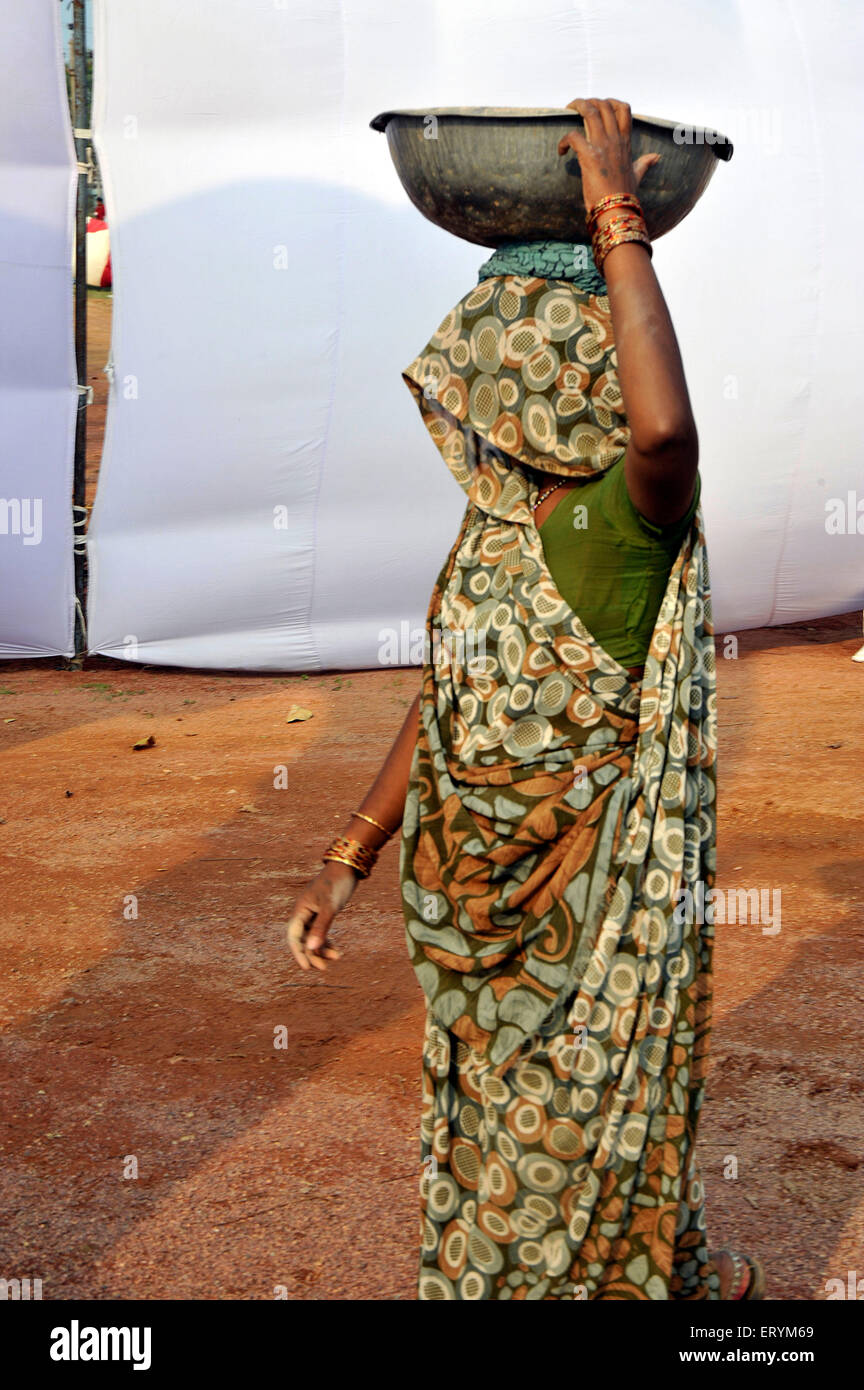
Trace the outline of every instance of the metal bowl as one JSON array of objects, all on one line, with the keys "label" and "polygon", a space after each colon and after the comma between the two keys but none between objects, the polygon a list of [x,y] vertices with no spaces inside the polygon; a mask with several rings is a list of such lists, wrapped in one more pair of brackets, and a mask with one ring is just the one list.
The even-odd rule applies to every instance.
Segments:
[{"label": "metal bowl", "polygon": [[[383,111],[369,123],[374,130],[386,132],[390,153],[403,187],[416,207],[434,224],[473,244],[495,248],[514,239],[548,239],[588,243],[579,159],[571,149],[559,157],[556,146],[563,135],[582,126],[582,117],[572,108],[448,108]],[[727,138],[712,129],[636,114],[632,116],[632,158],[654,150],[663,158],[646,172],[637,190],[652,241],[675,227],[693,208],[712,177],[718,159],[730,160],[734,148]]]}]

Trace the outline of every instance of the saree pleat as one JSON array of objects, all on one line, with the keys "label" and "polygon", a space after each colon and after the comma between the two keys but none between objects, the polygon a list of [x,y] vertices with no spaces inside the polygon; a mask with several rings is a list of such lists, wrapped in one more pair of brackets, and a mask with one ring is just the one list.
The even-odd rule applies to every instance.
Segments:
[{"label": "saree pleat", "polygon": [[[639,687],[593,637],[555,589],[531,511],[538,492],[534,469],[586,475],[611,466],[629,437],[620,402],[606,299],[569,287],[508,275],[465,297],[404,375],[434,441],[469,498],[462,528],[435,586],[429,607],[420,722],[403,820],[401,878],[408,948],[428,1004],[422,1062],[420,1299],[697,1299],[718,1297],[719,1279],[707,1253],[703,1199],[695,1148],[710,1023],[712,928],[680,910],[683,890],[713,885],[716,704],[709,579],[700,511],[671,570]],[[561,421],[578,385],[577,426],[549,436],[543,458],[538,395],[495,417],[484,394],[492,378],[501,394],[512,355],[540,323],[540,340],[526,360],[539,381],[549,372],[536,355],[558,344],[552,422]],[[494,379],[488,365],[496,314],[500,326]],[[529,461],[518,445],[533,430]]]}]

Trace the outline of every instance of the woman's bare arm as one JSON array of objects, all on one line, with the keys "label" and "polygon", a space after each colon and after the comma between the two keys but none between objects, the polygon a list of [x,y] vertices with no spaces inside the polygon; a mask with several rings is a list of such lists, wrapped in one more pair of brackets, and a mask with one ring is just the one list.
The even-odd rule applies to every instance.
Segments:
[{"label": "woman's bare arm", "polygon": [[[411,762],[417,738],[420,702],[419,692],[411,705],[402,726],[387,755],[377,776],[358,809],[393,831],[400,826],[403,817]],[[377,848],[385,842],[386,836],[361,818],[352,816],[346,834],[373,848]]]},{"label": "woman's bare arm", "polygon": [[[639,243],[631,242],[616,245],[603,261],[617,353],[619,381],[631,435],[624,462],[628,491],[635,507],[652,522],[663,524],[675,521],[685,513],[692,498],[698,464],[698,439],[678,344],[671,319],[647,249]],[[586,209],[611,192],[638,192],[639,179],[661,156],[650,153],[631,163],[631,113],[628,104],[611,99],[570,102],[583,118],[585,132],[573,131],[559,142],[559,155],[572,147],[579,158]],[[617,209],[604,212],[599,219],[600,227],[621,211]]]},{"label": "woman's bare arm", "polygon": [[[327,960],[339,960],[340,954],[326,939],[333,917],[347,904],[359,878],[349,865],[336,861],[326,861],[322,869],[298,897],[287,926],[287,938],[293,954],[302,969],[314,968],[325,972]],[[393,832],[400,826],[403,817],[411,763],[416,742],[420,701],[419,693],[415,698],[374,782],[358,808]],[[345,833],[365,845],[377,850],[389,837],[366,820],[352,814]]]}]

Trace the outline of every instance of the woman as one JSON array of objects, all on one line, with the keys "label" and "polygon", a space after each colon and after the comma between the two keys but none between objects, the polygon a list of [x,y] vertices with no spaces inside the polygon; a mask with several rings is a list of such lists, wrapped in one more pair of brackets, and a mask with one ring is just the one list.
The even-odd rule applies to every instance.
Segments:
[{"label": "woman", "polygon": [[675,334],[656,276],[636,188],[659,154],[630,163],[631,110],[619,100],[573,101],[584,123],[558,144],[578,157],[594,252],[577,263],[562,243],[519,243],[497,252],[404,374],[430,434],[469,500],[459,536],[432,592],[421,691],[369,793],[296,906],[287,933],[300,967],[323,970],[340,955],[328,942],[329,926],[401,821],[401,881],[409,951],[427,1002],[423,1076],[420,1298],[425,1299],[702,1299],[762,1297],[765,1281],[760,1264],[725,1250],[709,1256],[695,1146],[710,1018],[712,928],[685,908],[714,882],[715,700],[713,630],[699,495],[697,436]]}]

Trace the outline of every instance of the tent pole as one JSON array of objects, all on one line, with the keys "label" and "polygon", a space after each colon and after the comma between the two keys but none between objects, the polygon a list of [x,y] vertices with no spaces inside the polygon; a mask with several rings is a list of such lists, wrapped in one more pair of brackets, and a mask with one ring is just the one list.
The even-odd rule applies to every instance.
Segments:
[{"label": "tent pole", "polygon": [[73,491],[73,514],[75,526],[74,576],[76,603],[74,642],[76,664],[80,664],[86,653],[86,635],[82,620],[87,582],[87,563],[84,539],[86,532],[86,460],[88,391],[87,386],[87,291],[86,232],[89,183],[89,96],[87,84],[85,21],[86,0],[72,0],[73,20],[74,123],[76,153],[79,172],[76,209],[75,341],[78,388],[74,456]]}]

